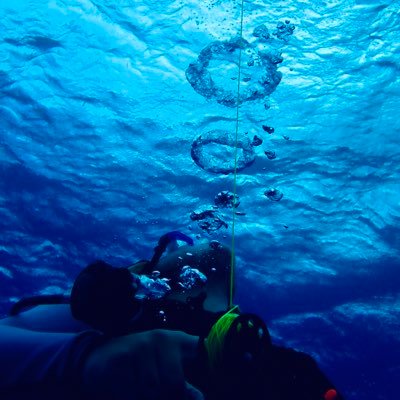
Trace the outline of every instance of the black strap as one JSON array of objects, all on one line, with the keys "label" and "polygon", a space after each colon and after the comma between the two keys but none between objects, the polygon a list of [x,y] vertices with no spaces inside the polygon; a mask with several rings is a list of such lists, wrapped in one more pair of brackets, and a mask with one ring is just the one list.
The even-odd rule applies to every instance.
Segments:
[{"label": "black strap", "polygon": [[148,265],[146,266],[146,270],[154,268],[158,263],[161,257],[165,251],[168,245],[175,240],[180,240],[184,241],[190,245],[193,245],[193,240],[189,237],[182,233],[178,231],[173,231],[167,233],[160,237],[158,244],[154,249],[154,253],[152,258]]}]

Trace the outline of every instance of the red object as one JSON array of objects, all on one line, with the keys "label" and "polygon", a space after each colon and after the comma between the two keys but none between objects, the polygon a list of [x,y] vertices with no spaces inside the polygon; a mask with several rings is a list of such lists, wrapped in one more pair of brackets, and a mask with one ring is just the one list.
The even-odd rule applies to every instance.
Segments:
[{"label": "red object", "polygon": [[330,389],[325,392],[324,397],[325,400],[335,400],[337,397],[337,391],[334,389]]}]

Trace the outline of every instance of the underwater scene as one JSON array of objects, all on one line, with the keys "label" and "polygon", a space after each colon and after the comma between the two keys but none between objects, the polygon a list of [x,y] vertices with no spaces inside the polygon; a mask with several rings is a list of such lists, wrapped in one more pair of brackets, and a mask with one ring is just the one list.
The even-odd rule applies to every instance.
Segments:
[{"label": "underwater scene", "polygon": [[29,295],[68,294],[78,272],[95,259],[120,267],[151,257],[160,236],[178,230],[198,244],[208,241],[230,247],[235,257],[234,303],[264,319],[275,342],[310,354],[349,400],[390,400],[398,398],[400,363],[400,0],[187,0],[1,0],[0,5],[0,225],[0,314],[4,318],[14,302]]}]

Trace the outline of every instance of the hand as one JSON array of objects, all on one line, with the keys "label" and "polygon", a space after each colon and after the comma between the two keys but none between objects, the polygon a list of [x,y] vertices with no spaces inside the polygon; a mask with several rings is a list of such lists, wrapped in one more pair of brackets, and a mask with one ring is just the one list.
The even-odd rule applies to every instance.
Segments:
[{"label": "hand", "polygon": [[107,342],[94,350],[87,358],[83,371],[83,383],[86,391],[96,399],[107,398],[114,400],[156,400],[163,399],[186,400],[190,399],[200,400],[204,398],[201,392],[186,382],[184,374],[184,365],[194,359],[197,355],[198,338],[178,331],[152,330],[111,339]]}]

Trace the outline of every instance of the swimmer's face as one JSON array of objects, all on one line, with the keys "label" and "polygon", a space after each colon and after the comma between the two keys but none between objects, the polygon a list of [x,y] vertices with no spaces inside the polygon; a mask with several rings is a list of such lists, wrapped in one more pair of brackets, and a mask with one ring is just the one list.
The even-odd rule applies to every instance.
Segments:
[{"label": "swimmer's face", "polygon": [[138,285],[139,279],[136,274],[132,274],[129,270],[125,268],[117,269],[114,270],[117,275],[116,281],[115,282],[114,291],[117,291],[119,293],[113,293],[113,298],[120,296],[120,304],[126,303],[127,310],[130,310],[129,313],[136,313],[138,306],[136,298],[135,300],[135,295],[138,289]]},{"label": "swimmer's face", "polygon": [[131,287],[132,287],[133,292],[133,296],[135,295],[137,291],[139,286],[140,280],[138,275],[134,273],[131,273],[132,279]]}]

